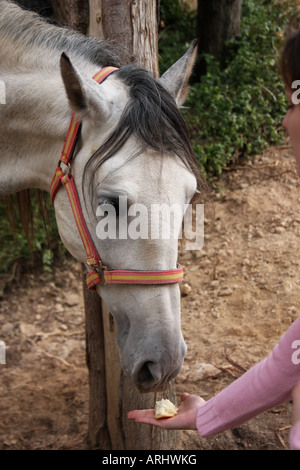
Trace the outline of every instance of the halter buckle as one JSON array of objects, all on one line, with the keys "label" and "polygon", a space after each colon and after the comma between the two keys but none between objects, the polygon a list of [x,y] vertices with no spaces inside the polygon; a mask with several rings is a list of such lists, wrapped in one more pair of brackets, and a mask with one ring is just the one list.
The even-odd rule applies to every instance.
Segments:
[{"label": "halter buckle", "polygon": [[[65,176],[67,174],[70,175],[71,175],[72,167],[70,162],[66,163],[64,163],[61,159],[58,163],[58,168],[59,166],[62,170]],[[63,169],[62,166],[62,162],[65,167]]]},{"label": "halter buckle", "polygon": [[98,260],[98,261],[93,257],[89,257],[87,260],[87,264],[95,270],[99,272],[103,277],[104,279],[104,274],[103,276],[104,271],[108,271],[108,267],[107,266],[103,264],[102,260]]}]

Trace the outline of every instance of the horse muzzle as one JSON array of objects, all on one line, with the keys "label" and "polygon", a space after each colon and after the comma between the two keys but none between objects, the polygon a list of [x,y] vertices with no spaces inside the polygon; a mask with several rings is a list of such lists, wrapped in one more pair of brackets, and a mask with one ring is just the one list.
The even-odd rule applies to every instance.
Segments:
[{"label": "horse muzzle", "polygon": [[182,335],[180,319],[181,315],[180,300],[180,292],[178,284],[156,286],[127,285],[113,286],[103,286],[99,293],[108,307],[116,323],[116,341],[118,348],[123,372],[127,377],[131,378],[140,392],[163,391],[167,386],[168,382],[178,375],[182,367],[187,348]]},{"label": "horse muzzle", "polygon": [[181,362],[177,367],[173,365],[172,371],[169,370],[165,371],[161,363],[150,361],[146,361],[136,365],[133,371],[132,377],[135,384],[138,389],[141,393],[154,392],[162,392],[166,390],[169,382],[178,375],[181,370],[183,362],[183,358]]},{"label": "horse muzzle", "polygon": [[166,390],[168,383],[178,375],[181,370],[186,352],[187,348],[181,334],[179,339],[178,337],[176,341],[172,340],[172,342],[163,336],[163,340],[156,341],[154,339],[148,343],[143,339],[137,347],[134,354],[127,355],[127,350],[120,351],[121,355],[122,368],[125,374],[131,378],[137,388],[141,393],[154,392],[160,392]]}]

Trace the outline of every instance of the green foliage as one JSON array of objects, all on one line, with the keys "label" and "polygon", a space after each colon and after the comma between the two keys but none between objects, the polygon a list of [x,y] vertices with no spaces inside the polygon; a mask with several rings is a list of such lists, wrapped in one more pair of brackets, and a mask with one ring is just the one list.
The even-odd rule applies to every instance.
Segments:
[{"label": "green foliage", "polygon": [[178,59],[185,53],[187,48],[196,36],[196,12],[191,10],[188,5],[179,0],[161,0],[160,15],[161,23],[160,21],[159,50],[160,54],[159,63],[160,73],[162,74]]},{"label": "green foliage", "polygon": [[[28,243],[20,221],[17,211],[11,216],[6,200],[0,198],[0,272],[4,273],[8,272],[15,261],[30,260],[36,263],[42,264],[45,271],[50,271],[51,269],[54,257],[62,256],[65,252],[64,248],[59,240],[54,213],[51,203],[46,204],[47,214],[47,221],[44,221],[41,215],[41,210],[35,192],[32,191],[32,199],[33,221],[32,234],[30,237],[30,246]],[[16,206],[15,196],[14,198],[14,206]]]},{"label": "green foliage", "polygon": [[[200,82],[193,84],[186,104],[188,108],[183,111],[190,128],[193,145],[203,171],[209,177],[221,174],[224,167],[242,156],[247,157],[259,153],[267,146],[280,143],[283,135],[281,122],[286,110],[286,102],[283,85],[278,69],[278,59],[286,24],[296,8],[295,2],[284,0],[277,2],[273,0],[243,0],[240,37],[227,43],[227,56],[224,68],[210,55],[206,55],[207,72]],[[182,10],[180,22],[172,26],[172,31],[184,22]],[[163,62],[164,54],[164,44],[160,44],[160,54]],[[175,43],[173,58],[178,52],[178,47]],[[190,40],[194,37],[196,30],[192,30]],[[167,47],[167,58],[171,52]]]}]

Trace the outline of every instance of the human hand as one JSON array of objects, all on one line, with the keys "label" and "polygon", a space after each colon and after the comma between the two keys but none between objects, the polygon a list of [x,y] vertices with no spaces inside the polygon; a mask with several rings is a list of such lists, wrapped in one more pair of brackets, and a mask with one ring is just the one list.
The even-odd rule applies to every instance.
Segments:
[{"label": "human hand", "polygon": [[166,429],[181,430],[196,430],[196,416],[198,408],[205,403],[205,400],[200,397],[186,393],[181,394],[181,403],[178,409],[177,415],[171,418],[166,418],[156,419],[154,416],[154,409],[138,410],[133,410],[128,413],[128,418],[133,419],[137,422],[148,424]]},{"label": "human hand", "polygon": [[299,420],[300,422],[300,380],[297,385],[294,388],[292,392],[293,408],[293,424],[296,424]]}]

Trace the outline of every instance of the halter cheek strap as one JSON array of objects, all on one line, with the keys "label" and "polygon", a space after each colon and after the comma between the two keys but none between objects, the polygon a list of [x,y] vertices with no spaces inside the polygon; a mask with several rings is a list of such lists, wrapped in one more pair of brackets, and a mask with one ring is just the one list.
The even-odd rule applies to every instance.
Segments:
[{"label": "halter cheek strap", "polygon": [[[64,144],[63,150],[50,187],[50,193],[53,205],[57,193],[61,185],[65,187],[74,216],[77,227],[86,253],[87,265],[91,268],[86,277],[87,286],[89,290],[94,290],[97,284],[142,284],[146,285],[159,284],[167,284],[180,282],[183,278],[183,270],[181,266],[177,265],[176,269],[164,271],[113,270],[109,270],[103,263],[92,240],[83,215],[79,199],[73,177],[71,173],[71,167],[72,159],[76,143],[80,130],[81,122],[77,120],[75,113],[72,116],[69,128]],[[104,67],[92,78],[100,84],[106,77],[118,69],[114,67]],[[68,172],[64,173],[61,167],[61,163],[68,165]]]}]

